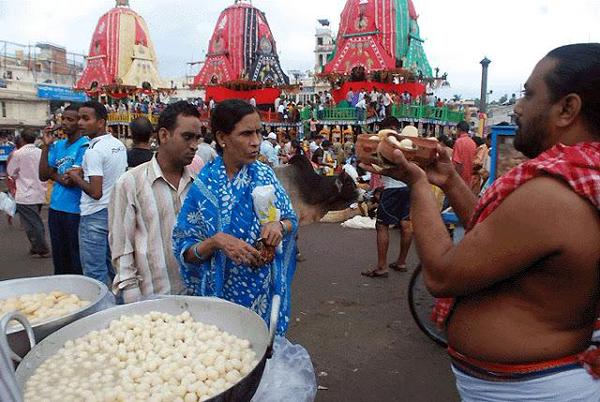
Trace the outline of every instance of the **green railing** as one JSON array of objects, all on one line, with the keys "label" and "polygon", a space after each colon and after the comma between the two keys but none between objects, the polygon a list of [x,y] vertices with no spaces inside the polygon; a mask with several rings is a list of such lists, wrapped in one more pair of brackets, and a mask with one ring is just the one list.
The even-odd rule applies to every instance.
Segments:
[{"label": "green railing", "polygon": [[448,110],[447,113],[447,120],[449,121],[458,123],[459,122],[465,120],[465,112]]},{"label": "green railing", "polygon": [[[450,110],[446,106],[441,108],[429,106],[405,104],[399,105],[392,105],[392,116],[401,119],[411,119],[418,120],[423,119],[457,123],[464,120],[464,112]],[[357,108],[339,107],[326,109],[318,113],[315,113],[318,120],[323,121],[357,120]],[[300,112],[301,120],[310,120],[313,116],[313,110],[306,108]]]},{"label": "green railing", "polygon": [[300,113],[301,120],[309,120],[312,118],[313,114],[313,110],[309,108],[305,108],[301,110]]},{"label": "green railing", "polygon": [[321,120],[357,120],[357,112],[356,108],[328,108],[330,109],[325,109],[319,113]]}]

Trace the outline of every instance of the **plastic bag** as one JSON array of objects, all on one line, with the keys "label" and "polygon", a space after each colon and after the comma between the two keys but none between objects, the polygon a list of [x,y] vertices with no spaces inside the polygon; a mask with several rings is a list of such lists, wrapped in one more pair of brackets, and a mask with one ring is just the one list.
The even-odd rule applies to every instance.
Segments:
[{"label": "plastic bag", "polygon": [[276,336],[273,348],[273,357],[267,360],[265,368],[261,382],[251,402],[313,402],[316,397],[317,390],[317,386],[315,374],[311,359],[306,349],[300,345],[293,345],[284,337]]},{"label": "plastic bag", "polygon": [[13,197],[9,194],[4,192],[0,192],[0,211],[2,211],[9,215],[10,217],[14,217],[16,210],[17,205],[16,202]]},{"label": "plastic bag", "polygon": [[[276,222],[280,220],[281,214],[279,209],[275,205],[276,196],[275,191],[275,187],[272,185],[267,185],[263,186],[258,186],[253,190],[252,195],[255,212],[261,225],[271,222]],[[276,249],[277,254],[282,254],[282,245],[280,242]]]}]

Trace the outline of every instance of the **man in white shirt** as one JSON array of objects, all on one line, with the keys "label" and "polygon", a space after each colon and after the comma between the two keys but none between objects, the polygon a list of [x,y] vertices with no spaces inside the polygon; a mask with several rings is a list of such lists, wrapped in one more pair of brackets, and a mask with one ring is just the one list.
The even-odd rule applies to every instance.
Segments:
[{"label": "man in white shirt", "polygon": [[196,155],[202,160],[205,165],[212,161],[216,158],[217,154],[215,148],[211,145],[213,141],[212,134],[207,133],[203,127],[203,136],[198,145],[198,150],[197,148]]},{"label": "man in white shirt", "polygon": [[353,105],[354,97],[354,92],[352,88],[350,88],[346,96],[346,100],[349,106],[355,106]]},{"label": "man in white shirt", "polygon": [[79,231],[79,238],[80,256],[84,275],[98,280],[110,287],[114,276],[108,240],[108,207],[114,185],[119,178],[127,170],[127,155],[125,146],[117,139],[107,132],[106,127],[107,113],[103,105],[95,101],[90,101],[83,104],[79,109],[79,127],[83,135],[87,135],[90,140],[88,149],[84,155],[82,168],[75,167],[68,171],[68,176],[72,183],[82,189],[82,193],[80,202],[81,216]]},{"label": "man in white shirt", "polygon": [[310,142],[309,147],[309,148],[311,155],[314,154],[315,151],[320,148],[322,143],[324,139],[324,136],[320,135],[318,135]]},{"label": "man in white shirt", "polygon": [[357,120],[360,121],[364,121],[366,117],[366,112],[367,106],[365,97],[363,96],[364,97],[360,98],[356,105],[357,116]]},{"label": "man in white shirt", "polygon": [[286,112],[286,108],[283,101],[279,105],[277,110],[280,118],[280,120],[284,120],[284,119]]},{"label": "man in white shirt", "polygon": [[267,161],[271,167],[275,167],[279,165],[279,161],[278,148],[279,146],[277,142],[277,136],[273,131],[262,141],[260,148],[260,152]]},{"label": "man in white shirt", "polygon": [[383,105],[385,109],[385,116],[391,116],[391,112],[392,98],[391,94],[389,92],[385,92],[383,95]]},{"label": "man in white shirt", "polygon": [[[378,261],[377,265],[374,269],[361,272],[361,275],[373,278],[386,278],[389,274],[388,268],[401,272],[407,271],[406,260],[412,241],[413,234],[410,219],[410,189],[405,183],[398,181],[386,176],[382,176],[382,180],[384,188],[380,198],[377,210],[377,223],[376,221]],[[400,246],[400,252],[398,258],[394,263],[387,265],[387,254],[389,246],[389,226],[398,225],[401,233]],[[381,124],[382,129],[392,129],[400,131],[400,122],[395,118],[390,116],[383,120]]]}]

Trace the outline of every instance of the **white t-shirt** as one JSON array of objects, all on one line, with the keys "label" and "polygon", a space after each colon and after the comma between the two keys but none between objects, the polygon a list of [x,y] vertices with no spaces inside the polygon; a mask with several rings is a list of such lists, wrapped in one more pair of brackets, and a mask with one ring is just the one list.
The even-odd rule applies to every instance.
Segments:
[{"label": "white t-shirt", "polygon": [[401,188],[408,186],[404,183],[404,182],[396,180],[387,176],[382,176],[382,182],[384,186],[384,189]]},{"label": "white t-shirt", "polygon": [[343,171],[351,177],[355,183],[358,183],[359,175],[355,167],[352,165],[348,163],[342,167]]},{"label": "white t-shirt", "polygon": [[309,147],[310,152],[313,153],[320,147],[315,141],[311,141],[313,142],[310,142]]},{"label": "white t-shirt", "polygon": [[201,158],[205,165],[206,164],[207,164],[216,158],[217,154],[216,150],[210,145],[204,142],[203,142],[201,143],[200,143],[196,152],[196,155]]},{"label": "white t-shirt", "polygon": [[392,102],[391,95],[389,93],[385,93],[383,97],[383,104],[385,107],[389,106]]},{"label": "white t-shirt", "polygon": [[81,216],[91,215],[108,207],[114,185],[119,178],[127,170],[127,154],[125,146],[117,139],[110,134],[107,134],[91,140],[88,148],[84,155],[82,167],[85,180],[89,182],[89,176],[103,176],[102,191],[102,196],[100,200],[95,200],[84,192],[82,192],[80,203]]}]

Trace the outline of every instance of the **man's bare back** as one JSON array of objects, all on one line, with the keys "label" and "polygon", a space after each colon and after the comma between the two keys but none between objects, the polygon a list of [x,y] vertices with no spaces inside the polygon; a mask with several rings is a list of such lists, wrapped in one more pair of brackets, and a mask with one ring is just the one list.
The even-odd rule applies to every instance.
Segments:
[{"label": "man's bare back", "polygon": [[[528,225],[538,226],[534,231],[546,229],[547,235],[538,240],[554,246],[547,249],[545,255],[526,268],[505,279],[459,299],[449,323],[449,343],[456,350],[470,357],[486,361],[502,363],[528,363],[555,359],[582,352],[589,346],[600,298],[600,220],[597,209],[558,180],[549,178],[540,178],[533,180],[516,191],[486,221],[491,230],[499,230],[496,225],[510,225],[511,221],[507,214],[519,215],[516,219],[529,221],[513,230],[521,230]],[[522,239],[520,244],[516,244],[514,250],[507,249],[503,252],[521,254],[525,248],[539,248],[532,237],[530,242],[522,242],[524,233],[513,233],[509,229],[502,231],[503,235]],[[545,194],[553,200],[539,205]],[[474,238],[488,232],[477,233],[477,227],[472,234]],[[530,205],[518,205],[529,199]],[[494,261],[490,261],[491,267],[496,265]],[[530,208],[539,209],[537,213]]]}]

